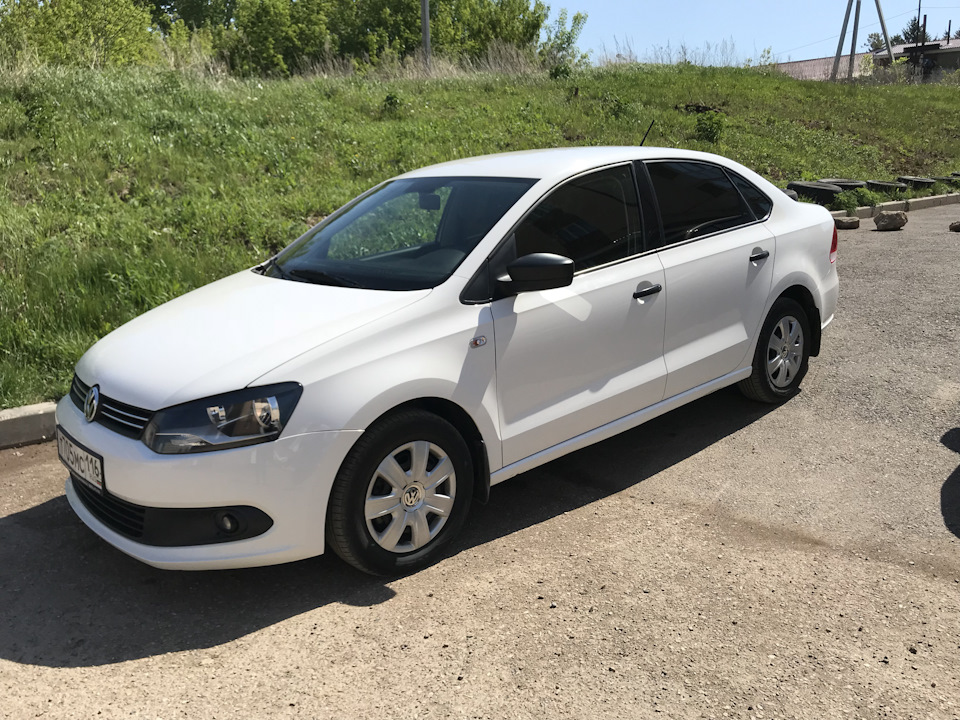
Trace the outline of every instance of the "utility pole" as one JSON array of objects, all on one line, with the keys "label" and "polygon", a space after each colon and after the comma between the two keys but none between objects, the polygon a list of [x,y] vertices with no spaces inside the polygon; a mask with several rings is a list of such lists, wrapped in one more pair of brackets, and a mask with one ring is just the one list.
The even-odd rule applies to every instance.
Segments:
[{"label": "utility pole", "polygon": [[879,0],[876,0],[876,4],[882,31],[883,37],[889,60],[892,66],[894,59],[887,29],[884,17]]},{"label": "utility pole", "polygon": [[836,81],[837,77],[842,53],[843,43],[845,39],[848,24],[853,4],[853,0],[848,0],[847,6],[843,22],[832,71],[831,74],[831,81]]},{"label": "utility pole", "polygon": [[[836,81],[839,69],[843,46],[854,0],[848,0],[831,76],[831,81]],[[852,37],[849,66],[849,79],[853,78],[857,36],[861,9],[861,0],[856,0],[857,4]],[[892,65],[894,59],[882,9],[879,0],[875,0],[881,26],[884,41],[889,59]]]},{"label": "utility pole", "polygon": [[426,67],[429,72],[431,63],[430,30],[429,23],[429,0],[421,0],[422,45]]},{"label": "utility pole", "polygon": [[852,80],[854,76],[854,69],[856,50],[856,43],[857,39],[861,8],[861,0],[857,0],[855,18],[852,33],[851,45],[849,63],[849,70],[848,77]]}]

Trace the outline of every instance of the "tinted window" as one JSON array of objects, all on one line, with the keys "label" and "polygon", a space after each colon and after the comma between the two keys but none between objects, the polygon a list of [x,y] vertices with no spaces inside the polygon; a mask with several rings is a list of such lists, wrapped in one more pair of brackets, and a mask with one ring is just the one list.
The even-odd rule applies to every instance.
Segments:
[{"label": "tinted window", "polygon": [[772,210],[773,203],[765,194],[746,180],[734,173],[728,171],[728,175],[739,190],[757,219],[761,220],[766,218]]},{"label": "tinted window", "polygon": [[445,280],[510,207],[534,184],[533,180],[504,178],[439,177],[396,180],[357,200],[326,220],[281,253],[266,272],[270,275],[300,281],[388,290],[409,290],[433,287]]},{"label": "tinted window", "polygon": [[665,244],[669,245],[752,222],[755,218],[721,167],[704,163],[670,161],[648,163],[647,167],[655,192],[660,212]]},{"label": "tinted window", "polygon": [[537,206],[515,230],[517,257],[537,252],[555,253],[573,259],[577,271],[622,259],[642,251],[642,240],[640,216],[631,168],[626,165],[597,172],[571,181],[557,189]]}]

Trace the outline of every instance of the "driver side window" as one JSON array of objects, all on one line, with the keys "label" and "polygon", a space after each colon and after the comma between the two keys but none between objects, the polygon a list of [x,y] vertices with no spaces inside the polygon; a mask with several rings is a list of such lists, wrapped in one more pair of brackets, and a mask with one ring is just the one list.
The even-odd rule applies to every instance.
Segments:
[{"label": "driver side window", "polygon": [[631,167],[624,165],[589,174],[575,179],[558,188],[536,206],[515,230],[517,257],[538,252],[553,253],[574,259],[576,272],[626,258],[642,251],[642,235],[639,209]]}]

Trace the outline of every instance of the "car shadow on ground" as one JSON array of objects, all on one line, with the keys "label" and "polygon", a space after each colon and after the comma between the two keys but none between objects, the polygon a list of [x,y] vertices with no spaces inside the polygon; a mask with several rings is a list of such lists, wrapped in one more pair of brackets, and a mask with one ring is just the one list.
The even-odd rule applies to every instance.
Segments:
[{"label": "car shadow on ground", "polygon": [[[947,478],[941,490],[941,512],[946,528],[956,536],[960,538],[960,466]],[[944,446],[960,454],[960,428],[953,428],[943,435],[941,442]]]},{"label": "car shadow on ground", "polygon": [[[232,571],[178,572],[158,570],[127,557],[98,538],[75,517],[62,495],[42,504],[0,519],[0,658],[20,663],[56,667],[98,666],[167,653],[216,646],[333,602],[367,607],[388,601],[396,594],[386,580],[360,574],[331,555],[279,566]],[[460,552],[534,525],[638,484],[753,422],[775,408],[748,401],[730,388],[691,404],[633,430],[512,479],[494,488],[488,505],[475,505],[466,529],[451,552]]]}]

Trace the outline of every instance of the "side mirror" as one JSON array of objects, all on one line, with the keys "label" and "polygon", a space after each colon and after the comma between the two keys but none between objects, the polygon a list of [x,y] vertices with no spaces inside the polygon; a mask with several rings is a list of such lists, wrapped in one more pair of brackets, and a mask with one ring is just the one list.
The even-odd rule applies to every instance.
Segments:
[{"label": "side mirror", "polygon": [[507,274],[497,278],[499,288],[505,296],[523,292],[547,290],[571,285],[575,267],[574,261],[566,257],[550,253],[532,253],[516,259],[507,266]]}]

